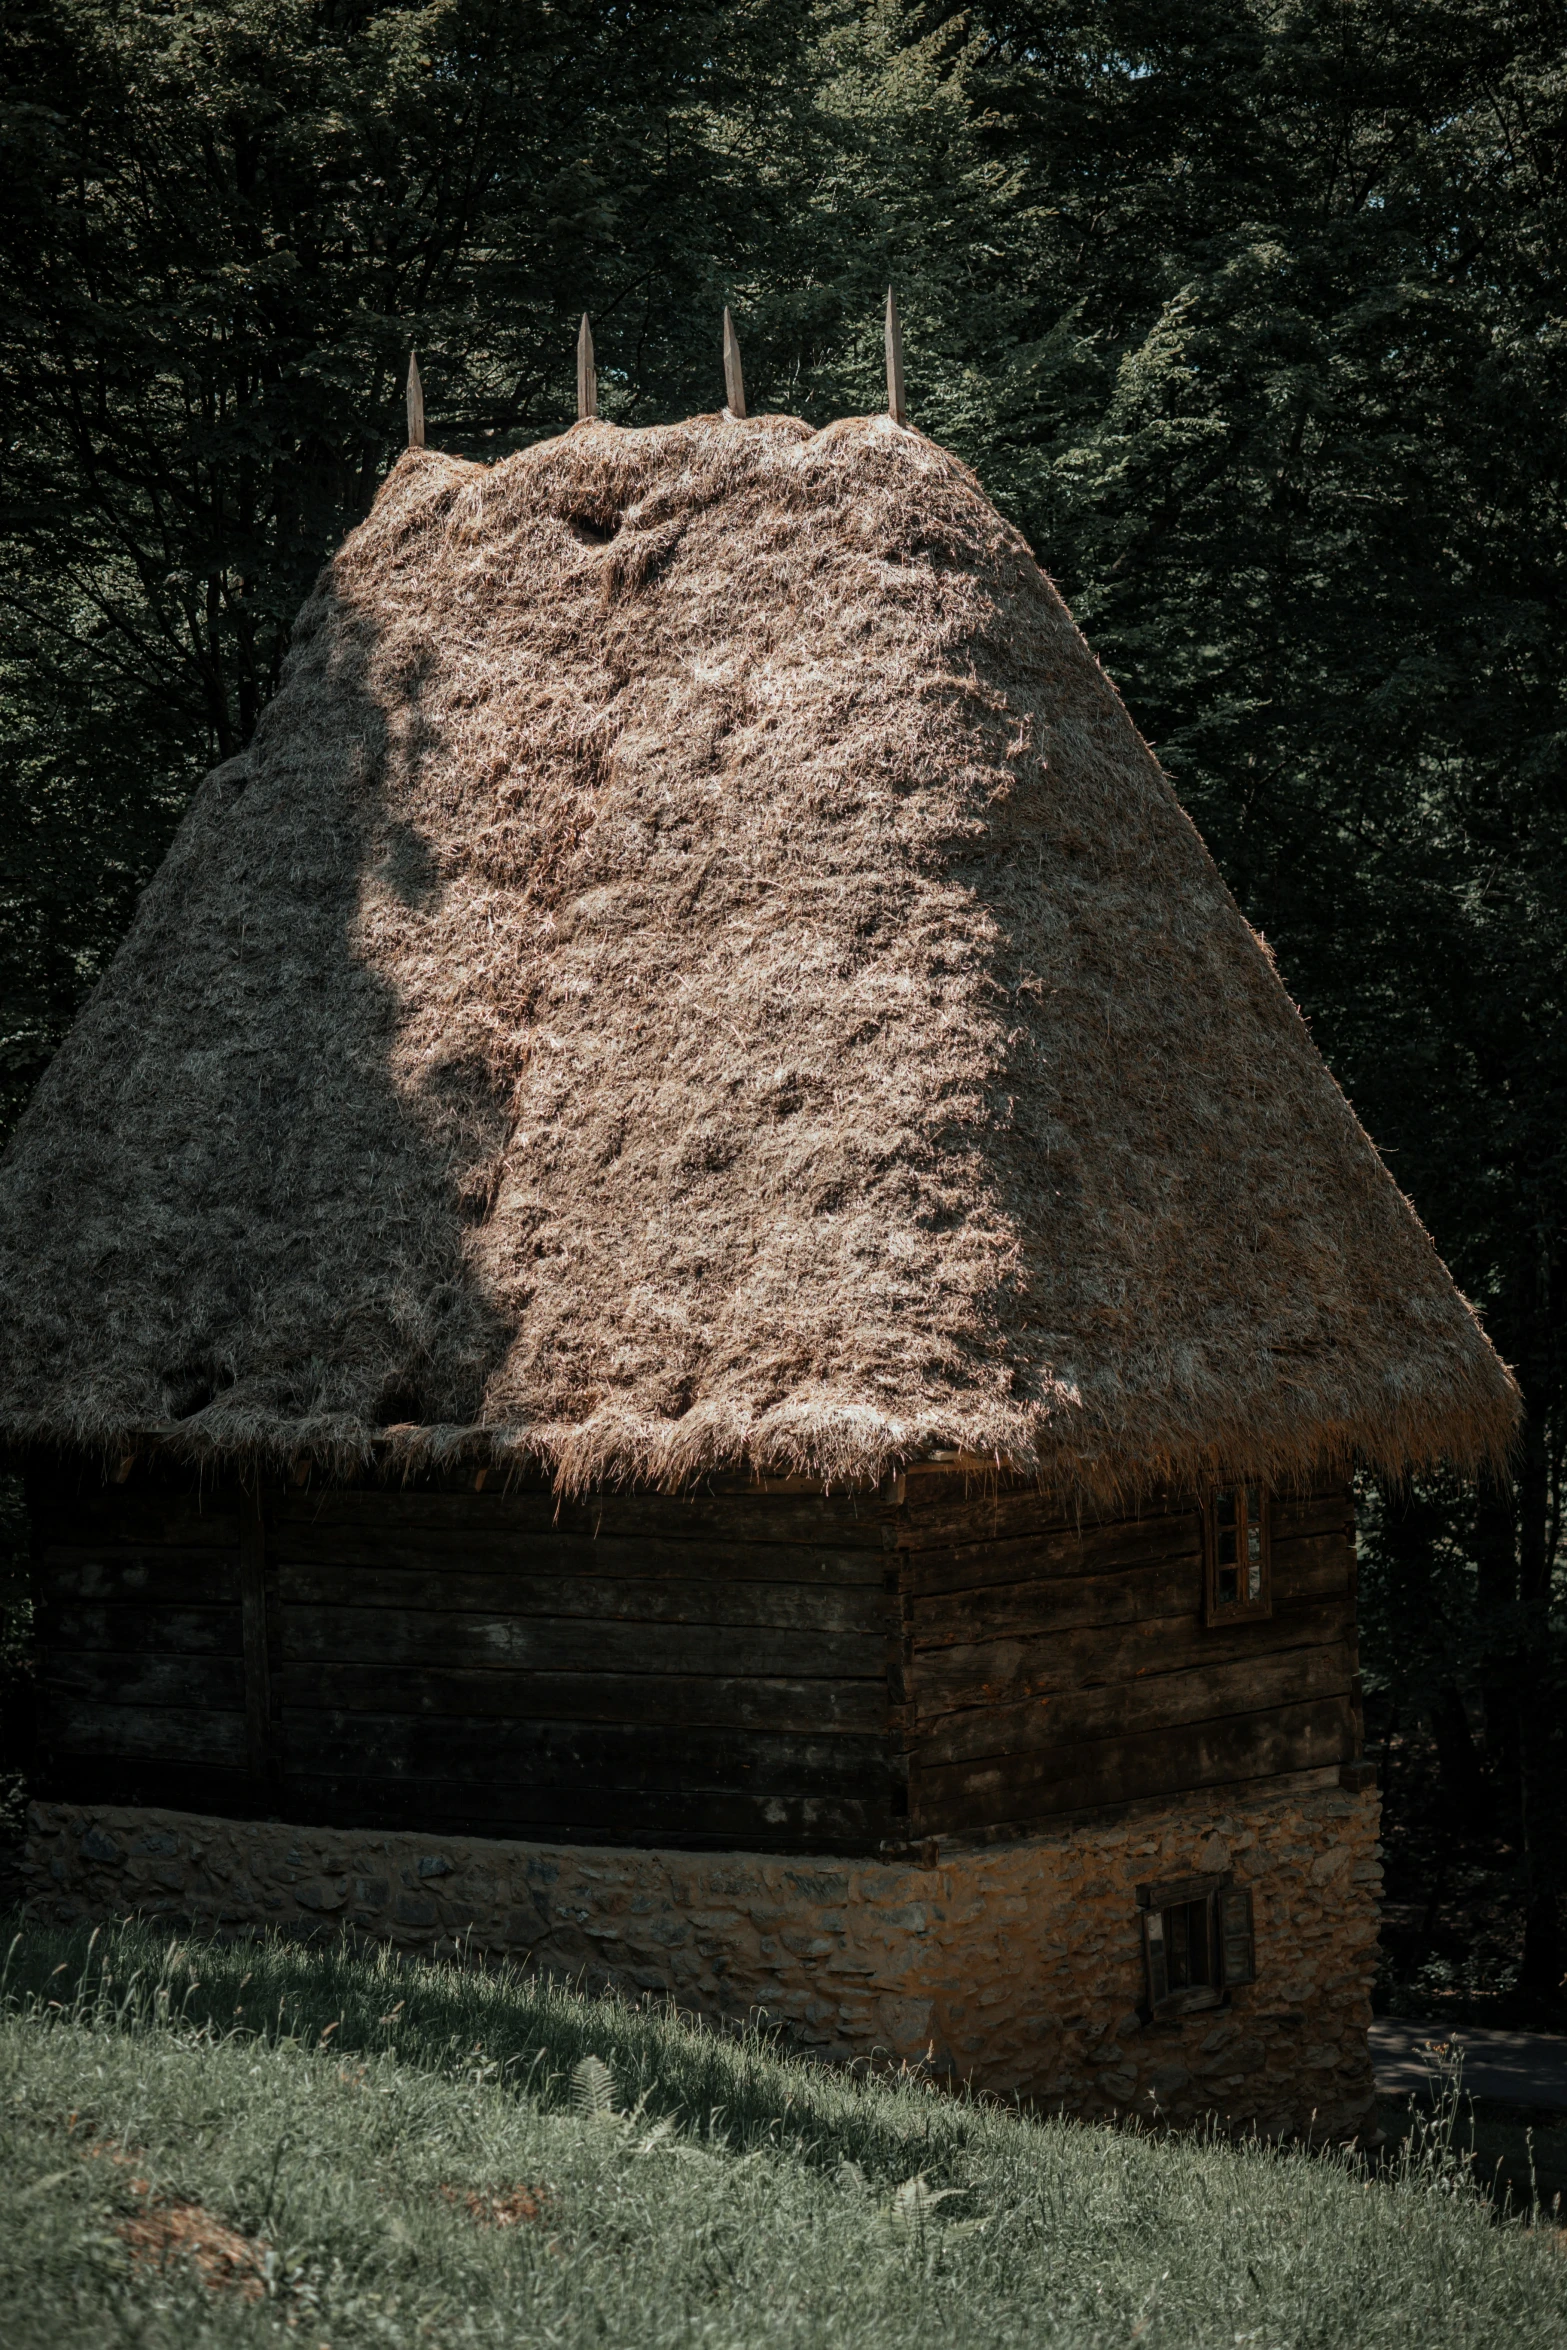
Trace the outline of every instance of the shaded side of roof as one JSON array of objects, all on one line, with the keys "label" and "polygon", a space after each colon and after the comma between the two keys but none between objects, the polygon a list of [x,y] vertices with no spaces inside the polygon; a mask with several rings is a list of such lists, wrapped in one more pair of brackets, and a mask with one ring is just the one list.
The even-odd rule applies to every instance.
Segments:
[{"label": "shaded side of roof", "polygon": [[0,1426],[14,1438],[114,1445],[149,1429],[190,1450],[540,1460],[573,1485],[735,1468],[856,1479],[936,1448],[992,1458],[1097,1499],[1226,1470],[1290,1479],[1348,1463],[1498,1460],[1517,1410],[1512,1384],[1323,1065],[1268,960],[1052,587],[961,465],[890,422],[698,421],[639,434],[593,423],[489,469],[410,451],[301,614],[286,678],[250,753],[208,779],[116,962],[38,1092],[0,1182]]}]

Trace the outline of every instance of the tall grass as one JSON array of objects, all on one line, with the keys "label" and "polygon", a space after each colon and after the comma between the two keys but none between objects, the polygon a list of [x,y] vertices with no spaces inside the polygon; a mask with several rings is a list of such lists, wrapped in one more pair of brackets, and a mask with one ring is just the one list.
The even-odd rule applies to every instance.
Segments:
[{"label": "tall grass", "polygon": [[[279,2342],[310,2350],[422,2344],[797,2346],[964,2350],[970,2345],[1247,2345],[1249,2350],[1567,2344],[1567,2270],[1554,2229],[1487,2204],[1446,2118],[1416,2131],[1386,2176],[1345,2157],[1099,2129],[953,2097],[920,2081],[831,2071],[790,2056],[758,2031],[725,2034],[505,1972],[267,1943],[169,1942],[128,1926],[94,1939],[27,1928],[10,1953],[0,2004],[0,2339],[22,2347]],[[181,2253],[137,2258],[135,2215],[187,2205],[215,2215],[256,2245],[256,2299],[206,2283]]]}]

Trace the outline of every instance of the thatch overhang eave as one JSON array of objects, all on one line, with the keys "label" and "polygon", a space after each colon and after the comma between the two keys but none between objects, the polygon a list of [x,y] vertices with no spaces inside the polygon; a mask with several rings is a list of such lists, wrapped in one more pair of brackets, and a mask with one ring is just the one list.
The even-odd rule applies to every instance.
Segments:
[{"label": "thatch overhang eave", "polygon": [[1279,1491],[1301,1490],[1364,1470],[1393,1481],[1445,1467],[1467,1477],[1507,1477],[1518,1408],[1437,1413],[1416,1401],[1376,1423],[1351,1415],[1301,1426],[1293,1443],[1237,1424],[1199,1441],[1147,1445],[1134,1452],[1082,1427],[1073,1435],[1018,1413],[1006,1431],[931,1412],[900,1419],[872,1406],[836,1405],[817,1399],[806,1407],[745,1417],[700,1410],[668,1423],[608,1412],[578,1424],[529,1427],[480,1423],[370,1425],[343,1413],[290,1418],[257,1410],[194,1415],[189,1421],[69,1427],[41,1418],[0,1426],[0,1448],[14,1461],[42,1452],[95,1456],[110,1476],[130,1461],[159,1458],[215,1473],[288,1474],[305,1464],[326,1482],[470,1470],[542,1478],[564,1497],[629,1486],[676,1493],[719,1481],[788,1483],[825,1492],[875,1489],[902,1472],[931,1470],[1032,1481],[1072,1506],[1093,1510],[1136,1509],[1152,1495],[1257,1480]]}]

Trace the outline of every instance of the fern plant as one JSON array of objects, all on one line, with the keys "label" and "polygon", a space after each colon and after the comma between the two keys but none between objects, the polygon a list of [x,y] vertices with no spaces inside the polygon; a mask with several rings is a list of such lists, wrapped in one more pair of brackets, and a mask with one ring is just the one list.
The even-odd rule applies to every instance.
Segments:
[{"label": "fern plant", "polygon": [[573,2111],[584,2117],[616,2117],[616,2082],[611,2068],[598,2057],[590,2054],[579,2060],[571,2075],[571,2102]]}]

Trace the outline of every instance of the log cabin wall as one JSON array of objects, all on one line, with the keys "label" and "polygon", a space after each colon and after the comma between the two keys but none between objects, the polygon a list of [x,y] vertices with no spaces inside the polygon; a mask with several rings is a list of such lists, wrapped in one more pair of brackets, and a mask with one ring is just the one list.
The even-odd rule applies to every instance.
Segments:
[{"label": "log cabin wall", "polygon": [[1033,1487],[990,1487],[953,1472],[915,1472],[871,1495],[720,1485],[687,1497],[621,1493],[560,1505],[544,1490],[474,1491],[472,1475],[406,1486],[268,1486],[261,1498],[155,1466],[118,1485],[52,1466],[31,1477],[40,1617],[42,1786],[57,1799],[161,1805],[330,1825],[463,1831],[530,1841],[853,1854],[991,1837],[1137,1800],[1322,1767],[1358,1754],[1352,1512],[1343,1488],[1274,1504],[1272,1617],[1218,1629],[1202,1623],[1200,1515],[1176,1499],[1121,1521],[1070,1522]]},{"label": "log cabin wall", "polygon": [[624,1492],[561,1505],[546,1491],[474,1491],[472,1476],[411,1486],[267,1487],[261,1500],[171,1473],[140,1472],[122,1486],[40,1470],[31,1490],[40,1610],[42,1778],[49,1794],[358,1826],[417,1827],[532,1840],[790,1851],[872,1852],[905,1829],[902,1743],[888,1716],[886,1676],[898,1615],[877,1498],[743,1489],[678,1498]]},{"label": "log cabin wall", "polygon": [[899,1519],[902,1707],[909,1756],[911,1836],[971,1839],[1015,1832],[1119,1804],[1353,1761],[1362,1751],[1355,1603],[1356,1562],[1353,1498],[1343,1483],[1271,1502],[1272,1615],[1214,1627],[1203,1621],[1202,1519],[1194,1497],[1155,1498],[1130,1520],[1070,1522],[1035,1490],[963,1495],[947,1481],[910,1474]]}]

